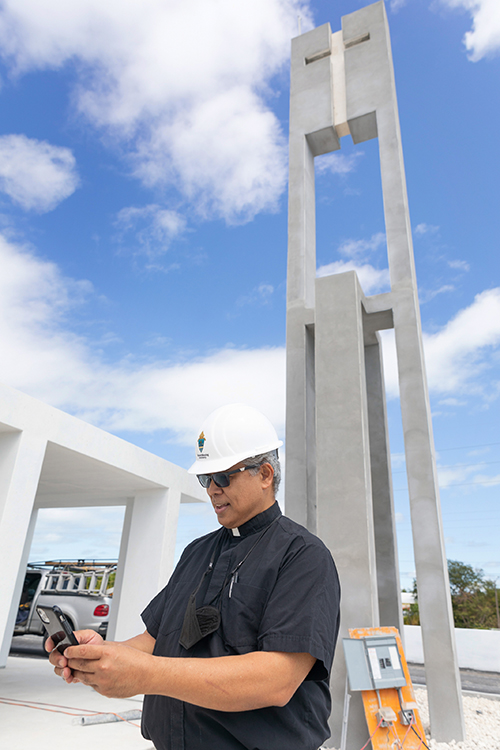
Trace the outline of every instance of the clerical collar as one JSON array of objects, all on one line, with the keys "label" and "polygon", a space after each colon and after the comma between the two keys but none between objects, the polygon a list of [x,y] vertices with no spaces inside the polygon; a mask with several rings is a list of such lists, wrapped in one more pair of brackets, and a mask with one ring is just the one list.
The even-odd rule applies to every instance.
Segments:
[{"label": "clerical collar", "polygon": [[258,532],[263,529],[278,517],[282,515],[281,510],[276,500],[273,505],[264,511],[258,514],[242,525],[233,529],[227,529],[227,532],[233,537],[245,537]]}]

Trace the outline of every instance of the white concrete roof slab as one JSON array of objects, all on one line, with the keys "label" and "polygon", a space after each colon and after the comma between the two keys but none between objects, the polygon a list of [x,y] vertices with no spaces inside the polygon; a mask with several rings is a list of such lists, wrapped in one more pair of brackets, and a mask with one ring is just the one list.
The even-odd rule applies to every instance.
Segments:
[{"label": "white concrete roof slab", "polygon": [[111,505],[116,504],[123,505],[127,497],[134,496],[138,491],[162,488],[163,485],[93,458],[52,443],[48,443],[36,497],[36,507],[55,507],[60,503],[66,508],[68,504],[81,505],[102,505],[105,498]]}]

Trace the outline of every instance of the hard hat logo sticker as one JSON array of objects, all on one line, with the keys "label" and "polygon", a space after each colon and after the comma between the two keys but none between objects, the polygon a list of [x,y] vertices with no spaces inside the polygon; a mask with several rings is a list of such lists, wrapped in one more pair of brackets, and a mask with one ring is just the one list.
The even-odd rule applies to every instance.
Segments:
[{"label": "hard hat logo sticker", "polygon": [[206,441],[206,440],[203,430],[200,434],[197,443],[198,441],[198,446],[200,453],[203,451],[204,445]]}]

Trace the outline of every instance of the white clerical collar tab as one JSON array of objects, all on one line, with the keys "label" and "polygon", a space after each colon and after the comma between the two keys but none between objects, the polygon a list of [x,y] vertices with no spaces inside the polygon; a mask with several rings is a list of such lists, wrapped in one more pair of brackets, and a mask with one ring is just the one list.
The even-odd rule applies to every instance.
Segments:
[{"label": "white clerical collar tab", "polygon": [[233,528],[232,531],[233,536],[237,536],[237,537],[241,536],[239,529],[236,527],[237,528]]}]

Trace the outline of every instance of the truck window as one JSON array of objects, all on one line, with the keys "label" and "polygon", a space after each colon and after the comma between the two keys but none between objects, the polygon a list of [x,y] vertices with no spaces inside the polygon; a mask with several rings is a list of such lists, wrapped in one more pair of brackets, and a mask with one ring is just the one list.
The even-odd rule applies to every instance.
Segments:
[{"label": "truck window", "polygon": [[39,584],[41,576],[41,573],[33,571],[27,573],[24,582],[17,616],[16,617],[16,624],[20,624],[28,619],[30,608]]}]

